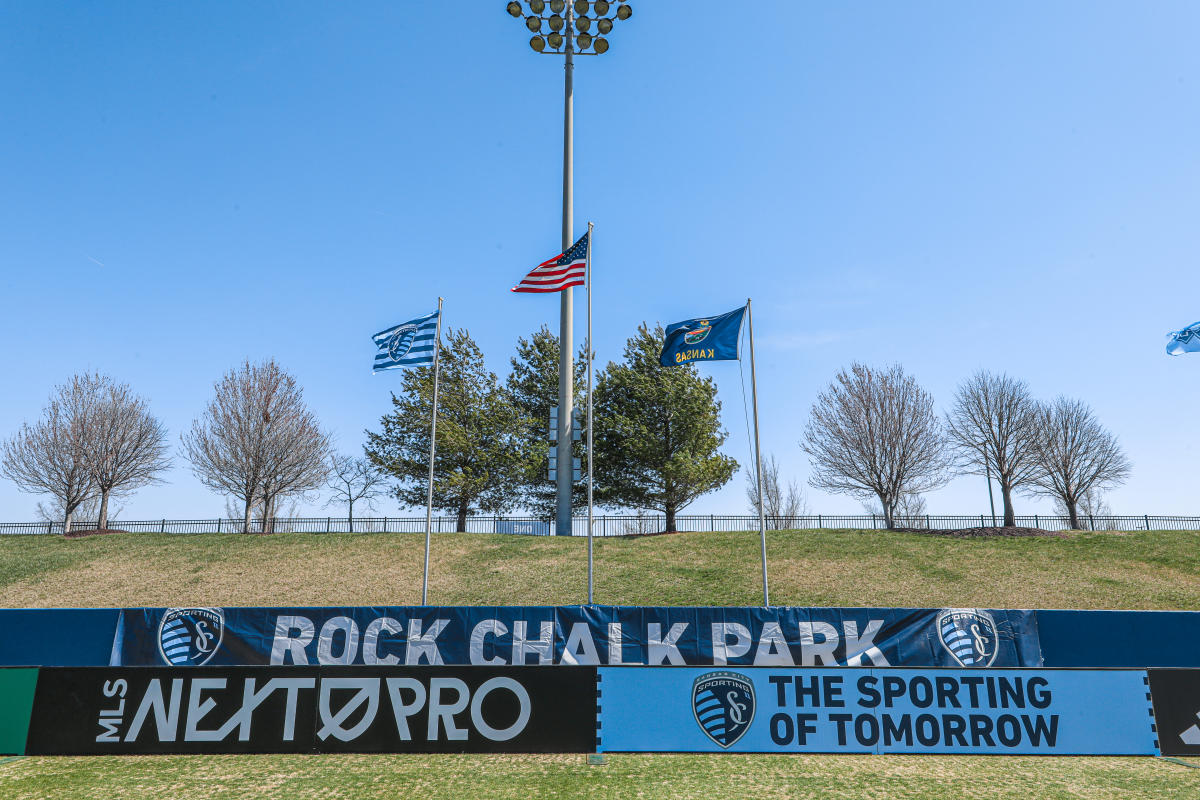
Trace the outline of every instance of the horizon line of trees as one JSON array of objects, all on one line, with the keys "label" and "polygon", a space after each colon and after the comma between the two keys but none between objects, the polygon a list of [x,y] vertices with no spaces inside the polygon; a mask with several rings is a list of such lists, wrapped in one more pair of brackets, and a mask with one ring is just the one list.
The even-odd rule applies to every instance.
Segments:
[{"label": "horizon line of trees", "polygon": [[[866,510],[883,515],[886,526],[909,525],[924,513],[923,495],[961,474],[994,475],[1000,487],[1005,526],[1015,524],[1014,494],[1049,496],[1076,529],[1080,512],[1103,509],[1102,492],[1125,482],[1131,467],[1118,442],[1083,401],[1065,397],[1038,402],[1023,381],[981,370],[962,383],[945,415],[936,413],[932,396],[898,365],[878,369],[856,363],[840,371],[813,404],[800,446],[812,465],[811,487],[877,504]],[[264,533],[280,513],[323,489],[353,517],[355,506],[370,508],[385,493],[408,507],[422,507],[426,500],[433,374],[430,366],[405,370],[377,430],[367,430],[363,456],[341,455],[306,403],[297,380],[270,359],[260,363],[242,362],[214,383],[212,397],[179,440],[180,452],[202,484],[234,503],[245,532],[259,519]],[[519,339],[504,382],[486,367],[482,352],[466,330],[446,328],[442,354],[433,504],[438,511],[454,514],[462,531],[469,515],[522,509],[548,518],[554,509],[554,485],[549,479],[549,413],[557,387],[558,338],[544,326]],[[661,367],[662,327],[644,324],[626,342],[622,360],[604,365],[595,376],[595,499],[601,507],[660,512],[672,531],[678,514],[696,499],[729,483],[740,465],[720,450],[729,435],[721,426],[716,384],[692,365]],[[166,429],[130,387],[98,373],[81,373],[54,389],[41,417],[0,444],[0,473],[24,491],[50,495],[54,503],[38,512],[64,520],[66,532],[82,508],[106,528],[111,500],[159,482],[170,465]],[[763,502],[769,527],[784,529],[809,512],[806,497],[794,481],[784,481],[773,453],[763,458]],[[587,403],[583,369],[586,341],[574,375],[580,407]],[[756,514],[759,488],[752,468],[747,468],[746,498]],[[579,509],[586,503],[582,482],[574,495]]]}]

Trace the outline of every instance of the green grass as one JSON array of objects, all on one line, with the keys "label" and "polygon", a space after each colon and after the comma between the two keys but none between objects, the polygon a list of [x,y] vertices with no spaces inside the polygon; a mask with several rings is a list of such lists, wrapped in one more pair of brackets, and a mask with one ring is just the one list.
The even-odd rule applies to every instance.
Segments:
[{"label": "green grass", "polygon": [[[1200,610],[1200,532],[1159,531],[1080,533],[1048,538],[951,539],[920,534],[867,531],[783,531],[767,535],[773,604],[837,605],[1172,609]],[[415,604],[419,602],[423,536],[415,534],[358,534],[196,535],[118,534],[74,540],[45,536],[0,536],[0,606],[331,605]],[[738,532],[596,540],[596,601],[604,604],[657,605],[753,605],[762,602],[757,534]],[[586,584],[585,539],[470,534],[433,535],[430,602],[471,605],[576,603],[583,600]]]},{"label": "green grass", "polygon": [[[1078,758],[881,756],[609,755],[604,766],[587,766],[583,756],[361,756],[285,756],[31,758],[0,762],[0,797],[6,800],[177,797],[201,800],[232,798],[543,798],[892,798],[922,800],[973,798],[1199,798],[1200,770],[1152,758]],[[1200,609],[1200,532],[1079,533],[1046,539],[949,539],[918,534],[853,531],[806,531],[769,533],[768,545],[773,603],[796,605],[948,606]],[[0,538],[0,606],[255,605],[341,605],[411,604],[419,602],[423,536],[409,534],[257,535],[120,535],[73,540],[44,536]],[[596,600],[602,603],[664,605],[751,605],[761,602],[757,535],[691,533],[669,536],[596,541]],[[433,537],[430,601],[443,604],[550,604],[582,602],[586,579],[585,540],[443,533]]]},{"label": "green grass", "polygon": [[921,800],[960,800],[964,798],[1130,800],[1164,800],[1200,797],[1200,770],[1149,758],[1056,758],[1042,757],[723,755],[608,755],[603,766],[586,766],[584,756],[378,755],[94,757],[82,758],[31,758],[0,765],[0,796],[10,800],[57,798],[76,800],[127,800],[170,797],[239,800],[246,798],[308,800],[420,798],[424,800],[574,798],[596,800],[635,798],[789,798]]}]

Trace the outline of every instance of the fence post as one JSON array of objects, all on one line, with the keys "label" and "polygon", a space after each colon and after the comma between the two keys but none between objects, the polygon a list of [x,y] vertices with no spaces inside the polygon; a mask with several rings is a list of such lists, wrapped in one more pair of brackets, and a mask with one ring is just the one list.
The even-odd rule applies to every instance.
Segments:
[{"label": "fence post", "polygon": [[1089,525],[1091,530],[1094,531],[1095,527],[1094,516],[1091,514],[1089,514]]},{"label": "fence post", "polygon": [[1150,526],[1148,518],[1148,515],[1144,515],[1145,524],[1146,526],[1146,530],[1148,531],[1150,530]]},{"label": "fence post", "polygon": [[984,515],[982,513],[980,516],[980,528],[985,527]]},{"label": "fence post", "polygon": [[222,519],[218,517],[217,522],[217,531],[218,535],[221,531],[221,527]]},{"label": "fence post", "polygon": [[818,528],[823,528],[822,515],[818,514]]},{"label": "fence post", "polygon": [[876,528],[876,522],[874,513],[871,514],[872,524],[872,529],[875,530]]},{"label": "fence post", "polygon": [[1037,513],[1034,515],[1035,527],[1040,527],[1040,524]]},{"label": "fence post", "polygon": [[165,517],[162,521],[160,528],[160,533],[165,533],[166,521]]},{"label": "fence post", "polygon": [[381,532],[387,532],[388,522],[388,518],[385,516],[383,520],[383,531]]}]

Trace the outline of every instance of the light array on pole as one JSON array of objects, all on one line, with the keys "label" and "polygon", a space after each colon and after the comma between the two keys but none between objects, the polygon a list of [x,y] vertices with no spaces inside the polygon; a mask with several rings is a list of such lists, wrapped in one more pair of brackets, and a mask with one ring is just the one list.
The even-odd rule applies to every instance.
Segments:
[{"label": "light array on pole", "polygon": [[[511,0],[505,9],[512,17],[523,19],[528,30],[534,34],[530,41],[531,48],[537,52],[547,54],[562,54],[569,37],[573,37],[574,52],[583,55],[599,55],[608,51],[609,43],[606,37],[613,29],[615,21],[629,19],[632,15],[632,7],[624,0],[610,2],[606,0],[574,0],[569,10],[567,0]],[[570,31],[569,24],[575,28],[574,32]]]}]

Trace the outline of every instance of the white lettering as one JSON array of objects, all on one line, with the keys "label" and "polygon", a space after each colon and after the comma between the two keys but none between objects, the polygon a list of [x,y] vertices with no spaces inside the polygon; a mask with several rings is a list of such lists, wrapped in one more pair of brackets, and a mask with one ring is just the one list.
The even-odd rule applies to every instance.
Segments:
[{"label": "white lettering", "polygon": [[554,652],[554,623],[549,620],[540,621],[540,638],[532,640],[528,640],[528,620],[514,620],[513,637],[512,661],[513,665],[525,665],[527,654],[537,654],[539,665],[553,664]]},{"label": "white lettering", "polygon": [[[426,704],[427,692],[425,686],[415,678],[387,678],[386,682],[399,737],[402,741],[410,741],[412,737],[408,723],[408,718]],[[414,697],[412,702],[407,704],[402,701],[401,691],[406,689],[412,691]]]},{"label": "white lettering", "polygon": [[387,665],[394,665],[399,663],[399,657],[393,654],[380,657],[378,641],[382,632],[392,634],[401,633],[403,629],[399,622],[392,618],[385,616],[376,619],[369,623],[366,629],[363,642],[363,660],[365,664],[372,665],[378,664]]},{"label": "white lettering", "polygon": [[502,665],[506,663],[503,658],[496,656],[484,659],[483,650],[486,637],[490,635],[497,637],[507,634],[508,630],[505,624],[495,619],[484,619],[473,628],[470,639],[469,650],[470,663],[477,665]]},{"label": "white lettering", "polygon": [[[827,622],[818,621],[816,622],[800,622],[798,626],[800,634],[802,661],[802,666],[813,666],[819,664],[827,666],[838,666],[834,653],[839,641],[839,636],[835,628]],[[817,643],[814,637],[819,634],[823,638],[822,642]]]},{"label": "white lettering", "polygon": [[845,620],[843,624],[846,641],[847,666],[862,666],[862,661],[864,657],[870,660],[872,666],[889,666],[889,662],[876,645],[873,640],[882,627],[882,620],[875,619],[869,620],[861,638],[858,634],[856,621]]},{"label": "white lettering", "polygon": [[[529,720],[531,706],[529,697],[523,686],[514,679],[506,677],[494,677],[484,682],[476,691],[471,701],[471,717],[474,727],[487,738],[493,741],[508,741],[523,731]],[[505,689],[513,693],[519,702],[519,712],[516,720],[509,728],[499,729],[494,728],[485,721],[482,714],[482,705],[485,697],[492,691],[498,689]]]},{"label": "white lettering", "polygon": [[685,622],[676,623],[672,625],[666,638],[662,638],[660,623],[648,623],[648,665],[661,665],[664,661],[673,665],[685,665],[686,663],[677,644],[689,624]]},{"label": "white lettering", "polygon": [[[468,730],[456,727],[452,718],[466,707],[469,701],[469,691],[467,685],[461,680],[454,678],[431,678],[429,684],[429,704],[427,734],[427,741],[437,741],[439,737],[439,727],[444,727],[447,739],[454,741],[467,739]],[[451,688],[457,695],[453,703],[447,704],[442,701],[442,691]]]},{"label": "white lettering", "polygon": [[596,665],[600,663],[598,653],[588,623],[578,622],[573,624],[564,647],[561,663],[569,665]]},{"label": "white lettering", "polygon": [[172,742],[176,740],[179,717],[179,711],[182,695],[183,679],[172,679],[171,684],[171,695],[168,708],[163,696],[160,680],[156,678],[151,680],[146,692],[126,734],[125,741],[136,741],[142,726],[150,711],[153,710],[157,736],[159,742]]},{"label": "white lettering", "polygon": [[[318,663],[325,665],[347,665],[352,664],[358,651],[359,635],[359,628],[353,619],[347,616],[335,616],[326,621],[322,627],[318,641],[317,656]],[[334,634],[339,630],[344,632],[344,643],[342,652],[335,656],[332,651],[333,647]]]},{"label": "white lettering", "polygon": [[207,698],[200,702],[202,692],[207,689],[219,690],[226,688],[226,678],[192,678],[187,708],[184,741],[218,741],[222,739],[223,735],[220,729],[202,730],[198,729],[199,721],[218,705],[212,698]]},{"label": "white lettering", "polygon": [[[318,702],[318,709],[322,726],[318,733],[318,737],[323,740],[331,735],[338,740],[346,742],[354,740],[364,732],[374,720],[378,708],[379,694],[379,678],[357,678],[347,677],[345,678],[321,678]],[[331,713],[330,703],[332,691],[343,689],[356,689],[354,696],[335,714]],[[342,724],[365,702],[367,707],[361,720],[348,730]]]},{"label": "white lettering", "polygon": [[[713,665],[726,665],[729,659],[739,657],[748,653],[752,643],[750,631],[745,625],[733,622],[727,623],[712,623],[712,637]],[[735,639],[732,644],[728,640],[731,635]]]},{"label": "white lettering", "polygon": [[794,666],[795,663],[790,651],[785,637],[778,622],[766,622],[763,627],[758,645],[756,649],[753,663],[757,666]]},{"label": "white lettering", "polygon": [[[277,619],[270,660],[271,665],[282,665],[286,655],[291,654],[292,663],[299,665],[309,664],[305,648],[312,642],[316,627],[309,618],[303,616],[281,615]],[[298,631],[299,635],[293,638],[291,635],[292,631]]]},{"label": "white lettering", "polygon": [[425,634],[422,634],[422,621],[418,619],[409,619],[408,636],[405,664],[410,665],[419,664],[423,657],[429,664],[445,664],[436,642],[436,637],[449,625],[450,619],[436,619]]}]

